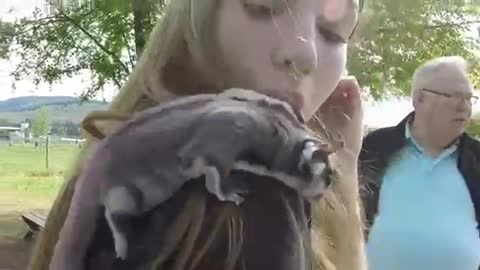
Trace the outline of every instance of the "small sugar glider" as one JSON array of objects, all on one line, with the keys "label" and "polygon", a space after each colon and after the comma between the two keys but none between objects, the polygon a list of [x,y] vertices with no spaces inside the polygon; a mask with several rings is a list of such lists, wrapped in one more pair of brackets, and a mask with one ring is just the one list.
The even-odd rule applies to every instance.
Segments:
[{"label": "small sugar glider", "polygon": [[95,230],[96,218],[103,213],[112,231],[117,257],[123,259],[127,258],[128,244],[119,222],[130,217],[139,216],[170,198],[189,180],[204,179],[207,190],[220,200],[240,204],[244,199],[240,191],[224,189],[222,182],[232,170],[243,170],[273,178],[294,189],[307,200],[318,199],[329,185],[331,174],[328,158],[330,151],[304,124],[300,116],[285,101],[249,90],[231,89],[219,94],[203,94],[180,98],[142,112],[128,120],[117,130],[103,139],[87,161],[78,179],[69,211],[55,247],[49,270],[84,270],[83,260]]}]

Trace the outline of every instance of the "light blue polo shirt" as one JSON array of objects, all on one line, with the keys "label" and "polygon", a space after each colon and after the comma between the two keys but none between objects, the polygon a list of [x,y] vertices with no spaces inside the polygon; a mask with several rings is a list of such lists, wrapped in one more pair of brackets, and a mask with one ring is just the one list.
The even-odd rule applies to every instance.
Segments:
[{"label": "light blue polo shirt", "polygon": [[379,204],[378,213],[371,228],[367,245],[367,253],[369,265],[369,270],[478,270],[480,265],[480,239],[473,204],[468,189],[462,176],[457,167],[457,160],[458,156],[457,145],[453,145],[438,156],[434,158],[425,154],[420,147],[411,136],[408,124],[406,130],[407,143],[390,165],[384,176],[379,196]]}]

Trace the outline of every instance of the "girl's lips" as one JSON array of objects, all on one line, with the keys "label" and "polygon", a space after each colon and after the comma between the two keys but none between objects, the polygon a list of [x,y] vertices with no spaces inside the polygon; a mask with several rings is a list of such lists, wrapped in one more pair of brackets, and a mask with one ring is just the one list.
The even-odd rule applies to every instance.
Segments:
[{"label": "girl's lips", "polygon": [[283,101],[288,103],[295,111],[302,111],[302,110],[304,106],[304,97],[299,92],[289,89],[283,89],[277,88],[273,89],[271,88],[269,89],[263,89],[259,92],[263,93],[267,95]]}]

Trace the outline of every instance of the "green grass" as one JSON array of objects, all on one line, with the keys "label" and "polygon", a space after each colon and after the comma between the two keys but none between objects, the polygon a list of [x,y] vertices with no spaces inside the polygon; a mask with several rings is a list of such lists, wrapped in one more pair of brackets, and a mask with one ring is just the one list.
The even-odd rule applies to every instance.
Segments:
[{"label": "green grass", "polygon": [[[0,175],[12,175],[25,174],[46,173],[46,164],[45,160],[46,152],[45,145],[40,145],[39,149],[36,152],[33,146],[28,144],[29,145],[15,145],[11,147],[7,145],[0,145]],[[71,163],[79,149],[76,145],[50,145],[49,150],[49,172],[55,174],[62,173]]]},{"label": "green grass", "polygon": [[49,170],[46,169],[45,154],[45,145],[42,145],[36,152],[32,145],[15,145],[11,147],[0,144],[0,236],[16,234],[22,229],[17,220],[5,220],[9,217],[18,217],[17,212],[26,211],[48,211],[54,200],[65,179],[64,175],[75,158],[80,149],[75,145],[51,145],[49,149]]}]

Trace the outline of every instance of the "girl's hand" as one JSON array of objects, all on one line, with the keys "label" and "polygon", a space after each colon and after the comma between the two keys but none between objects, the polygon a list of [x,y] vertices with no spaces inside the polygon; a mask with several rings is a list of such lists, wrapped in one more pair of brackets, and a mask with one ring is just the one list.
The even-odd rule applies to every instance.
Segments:
[{"label": "girl's hand", "polygon": [[355,77],[349,76],[342,79],[338,84],[336,88],[329,98],[324,102],[317,114],[326,129],[336,142],[338,142],[344,147],[338,151],[345,152],[337,154],[347,154],[350,158],[357,159],[361,149],[361,145],[363,134],[363,112],[361,96],[361,90]]}]

